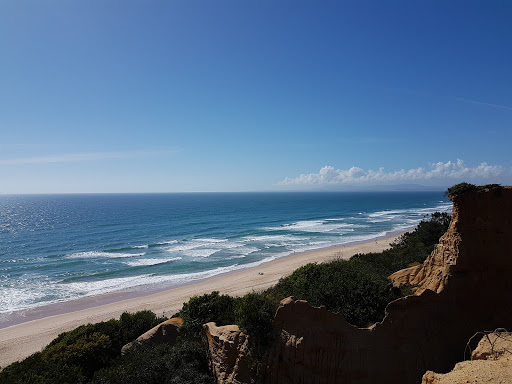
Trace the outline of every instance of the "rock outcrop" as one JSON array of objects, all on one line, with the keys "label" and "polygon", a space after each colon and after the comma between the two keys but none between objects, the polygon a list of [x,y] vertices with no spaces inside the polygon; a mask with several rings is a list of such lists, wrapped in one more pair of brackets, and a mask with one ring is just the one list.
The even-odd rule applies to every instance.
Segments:
[{"label": "rock outcrop", "polygon": [[[398,271],[391,275],[390,278],[395,286],[408,284],[414,287],[413,290],[416,294],[420,294],[428,289],[434,292],[439,293],[443,290],[452,274],[452,270],[457,264],[459,256],[459,247],[461,243],[459,216],[459,204],[454,204],[452,215],[452,219],[448,230],[440,239],[431,255],[427,258],[423,264]],[[469,230],[464,233],[469,235]]]},{"label": "rock outcrop", "polygon": [[183,320],[180,318],[173,318],[161,323],[151,329],[140,336],[135,340],[123,346],[121,352],[123,355],[129,351],[129,350],[137,345],[142,343],[147,342],[154,345],[167,343],[168,344],[174,344],[178,335],[178,330],[183,324]]},{"label": "rock outcrop", "polygon": [[[467,341],[478,331],[502,327],[512,328],[512,237],[512,187],[469,193],[454,197],[453,217],[449,229],[424,265],[396,273],[395,280],[417,284],[416,295],[403,298],[388,304],[384,321],[369,328],[359,329],[346,322],[342,315],[332,313],[322,308],[312,307],[306,302],[290,298],[283,300],[276,314],[275,323],[276,340],[260,363],[260,375],[255,379],[259,382],[276,384],[309,383],[420,383],[425,371],[448,372],[462,358]],[[219,383],[250,383],[248,379],[231,380],[237,374],[235,365],[241,366],[242,353],[234,366],[212,351],[210,338],[210,350],[213,358],[229,375],[219,379]]]},{"label": "rock outcrop", "polygon": [[211,322],[203,325],[204,333],[208,346],[210,366],[219,383],[227,383],[238,384],[250,382],[250,372],[249,363],[250,361],[248,336],[239,330],[238,326],[234,325],[218,326],[215,323]]},{"label": "rock outcrop", "polygon": [[445,374],[440,374],[430,371],[426,372],[423,378],[422,384],[463,384],[470,383],[474,384],[481,383],[497,383],[505,384],[512,383],[512,333],[493,333],[482,338],[477,348],[472,354],[471,361],[466,361],[456,364],[455,368],[450,372]]}]

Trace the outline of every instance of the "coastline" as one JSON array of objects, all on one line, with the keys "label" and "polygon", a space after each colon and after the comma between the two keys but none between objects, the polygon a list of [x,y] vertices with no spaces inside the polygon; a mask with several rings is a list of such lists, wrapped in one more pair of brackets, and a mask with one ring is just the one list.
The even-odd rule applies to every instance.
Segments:
[{"label": "coastline", "polygon": [[124,312],[135,312],[141,310],[150,310],[159,315],[170,316],[179,311],[184,303],[191,297],[215,291],[234,296],[240,296],[252,291],[261,291],[277,283],[279,279],[288,275],[303,265],[314,262],[325,262],[338,258],[347,259],[358,253],[380,252],[388,248],[390,243],[408,230],[371,240],[287,255],[257,266],[230,272],[162,291],[143,293],[123,293],[106,295],[101,298],[86,298],[67,303],[58,304],[35,311],[26,317],[20,316],[18,323],[0,329],[0,367],[4,367],[42,349],[59,334],[73,329],[83,324],[103,321],[118,317]]}]

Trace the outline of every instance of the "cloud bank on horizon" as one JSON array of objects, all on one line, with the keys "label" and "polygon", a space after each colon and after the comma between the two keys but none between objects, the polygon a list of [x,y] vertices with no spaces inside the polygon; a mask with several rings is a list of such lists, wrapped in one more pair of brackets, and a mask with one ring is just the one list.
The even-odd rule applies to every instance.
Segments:
[{"label": "cloud bank on horizon", "polygon": [[421,167],[407,170],[403,169],[392,172],[386,172],[383,167],[376,170],[367,170],[354,166],[348,169],[336,169],[332,166],[323,166],[318,173],[303,174],[294,178],[287,177],[279,183],[280,185],[293,186],[305,186],[364,185],[406,183],[414,183],[423,182],[429,184],[436,183],[477,182],[483,182],[487,181],[495,183],[510,182],[512,174],[511,170],[505,168],[497,165],[489,165],[484,162],[474,168],[466,165],[463,160],[458,159],[456,162],[449,161],[445,163],[441,162],[433,163],[428,170]]}]

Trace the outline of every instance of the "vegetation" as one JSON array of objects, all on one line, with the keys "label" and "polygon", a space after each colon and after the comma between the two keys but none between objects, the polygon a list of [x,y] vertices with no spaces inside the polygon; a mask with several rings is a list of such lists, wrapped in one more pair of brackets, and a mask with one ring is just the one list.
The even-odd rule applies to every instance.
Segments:
[{"label": "vegetation", "polygon": [[195,340],[179,339],[176,344],[172,346],[164,344],[154,346],[145,344],[131,350],[125,355],[116,359],[110,366],[101,370],[95,374],[92,384],[112,384],[141,383],[154,384],[160,383],[177,384],[213,384],[217,382],[209,372],[204,347],[201,343]]},{"label": "vegetation", "polygon": [[490,184],[479,186],[463,182],[446,189],[445,195],[450,196],[455,196],[470,192],[475,192],[487,189],[492,189],[499,188],[502,186],[499,184]]},{"label": "vegetation", "polygon": [[197,338],[202,328],[202,325],[209,322],[214,322],[218,325],[235,324],[235,311],[236,299],[227,295],[219,295],[219,292],[215,291],[198,297],[192,297],[186,304],[185,302],[179,314],[179,316],[183,319],[184,323],[179,332],[191,339]]},{"label": "vegetation", "polygon": [[288,296],[294,296],[298,299],[304,299],[316,306],[323,305],[331,311],[342,313],[347,321],[356,326],[363,327],[383,319],[385,308],[389,302],[410,293],[408,287],[400,289],[393,288],[388,276],[396,271],[407,267],[413,263],[422,263],[432,251],[440,236],[447,230],[451,217],[445,213],[435,213],[427,220],[423,220],[414,231],[406,233],[391,244],[391,248],[380,253],[357,254],[348,260],[337,260],[331,263],[315,264],[309,264],[296,270],[290,276],[280,280],[278,284],[266,292],[274,297],[281,299]]},{"label": "vegetation", "polygon": [[255,339],[257,342],[257,346],[266,345],[271,338],[272,324],[274,314],[277,307],[274,302],[264,294],[256,293],[250,293],[237,299],[227,295],[219,295],[219,292],[214,292],[197,297],[191,298],[183,307],[179,314],[184,321],[184,325],[180,328],[180,333],[190,339],[198,338],[203,324],[210,322],[215,322],[218,326],[230,324],[236,324],[250,335],[258,335]]},{"label": "vegetation", "polygon": [[380,319],[388,302],[400,297],[400,292],[393,289],[387,277],[379,275],[363,264],[345,260],[339,260],[326,264],[310,264],[298,269],[290,276],[280,281],[271,291],[277,297],[295,296],[295,298],[307,300],[311,304],[317,306],[323,305],[328,309],[334,312],[342,313],[349,323],[362,327],[366,326]]},{"label": "vegetation", "polygon": [[276,300],[271,298],[268,294],[262,293],[253,293],[248,294],[237,300],[237,306],[235,312],[236,324],[248,334],[252,336],[253,346],[252,346],[257,355],[272,341],[273,320],[277,306]]},{"label": "vegetation", "polygon": [[35,353],[23,361],[11,364],[0,373],[0,383],[35,383],[39,384],[48,383],[86,383],[91,380],[95,372],[107,366],[115,359],[120,356],[122,346],[138,337],[143,333],[162,322],[166,318],[157,318],[155,314],[149,311],[143,311],[133,314],[123,313],[119,320],[111,320],[94,324],[83,325],[69,332],[61,334],[55,339],[41,352]]},{"label": "vegetation", "polygon": [[257,357],[262,354],[273,338],[273,317],[281,299],[289,296],[304,299],[317,306],[323,305],[332,311],[342,313],[349,323],[362,327],[383,319],[385,306],[391,301],[408,293],[408,288],[393,288],[387,276],[398,270],[424,261],[449,225],[450,216],[445,213],[437,213],[422,221],[414,231],[406,233],[391,244],[391,248],[381,253],[357,254],[349,260],[338,259],[330,263],[318,264],[309,264],[298,269],[289,276],[280,280],[277,285],[263,292],[248,294],[238,299],[214,292],[190,299],[178,314],[184,321],[176,344],[152,346],[146,343],[133,348],[123,357],[120,353],[122,346],[164,320],[151,312],[145,311],[134,314],[125,313],[117,320],[85,325],[60,335],[42,351],[7,367],[0,374],[0,383],[14,383],[92,383],[96,384],[133,383],[212,384],[216,382],[209,372],[204,347],[199,339],[203,323],[214,321],[219,325],[236,324],[251,336],[253,355],[255,359],[253,368],[257,370]]},{"label": "vegetation", "polygon": [[398,238],[395,242],[390,244],[391,248],[380,253],[357,254],[351,260],[355,263],[361,262],[373,270],[378,274],[387,276],[401,269],[406,268],[414,264],[422,263],[433,250],[439,239],[447,230],[452,217],[446,213],[435,212],[428,220],[424,220],[420,222],[415,230],[404,234]]}]

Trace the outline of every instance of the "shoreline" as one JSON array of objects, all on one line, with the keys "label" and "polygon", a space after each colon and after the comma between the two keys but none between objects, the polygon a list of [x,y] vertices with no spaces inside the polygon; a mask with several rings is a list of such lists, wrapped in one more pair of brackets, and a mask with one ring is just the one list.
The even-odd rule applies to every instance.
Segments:
[{"label": "shoreline", "polygon": [[347,259],[358,253],[380,252],[389,247],[389,243],[413,228],[396,233],[389,233],[384,236],[365,241],[333,246],[325,248],[290,254],[259,265],[225,273],[170,288],[155,290],[112,293],[95,297],[82,298],[68,302],[52,304],[15,314],[14,318],[0,323],[0,368],[27,357],[43,348],[59,334],[73,329],[83,324],[99,322],[119,317],[123,312],[135,312],[141,310],[151,310],[159,316],[164,315],[169,317],[180,310],[183,304],[193,297],[214,291],[235,296],[241,296],[252,291],[261,291],[277,283],[279,279],[288,275],[303,265],[314,262],[325,262],[338,258]]},{"label": "shoreline", "polygon": [[226,271],[210,276],[175,284],[161,284],[157,285],[153,284],[140,285],[132,289],[122,290],[95,295],[81,297],[59,302],[54,302],[35,307],[13,311],[5,314],[0,313],[0,330],[8,327],[25,323],[30,321],[42,319],[51,316],[69,313],[110,304],[120,301],[148,296],[162,292],[203,282],[216,277],[228,276],[245,270],[259,267],[277,260],[311,252],[324,251],[338,247],[349,246],[399,236],[406,232],[413,230],[415,226],[387,232],[383,235],[377,236],[371,239],[353,241],[343,244],[335,244],[319,248],[314,248],[302,251],[294,251],[265,261],[255,262],[231,271]]}]

